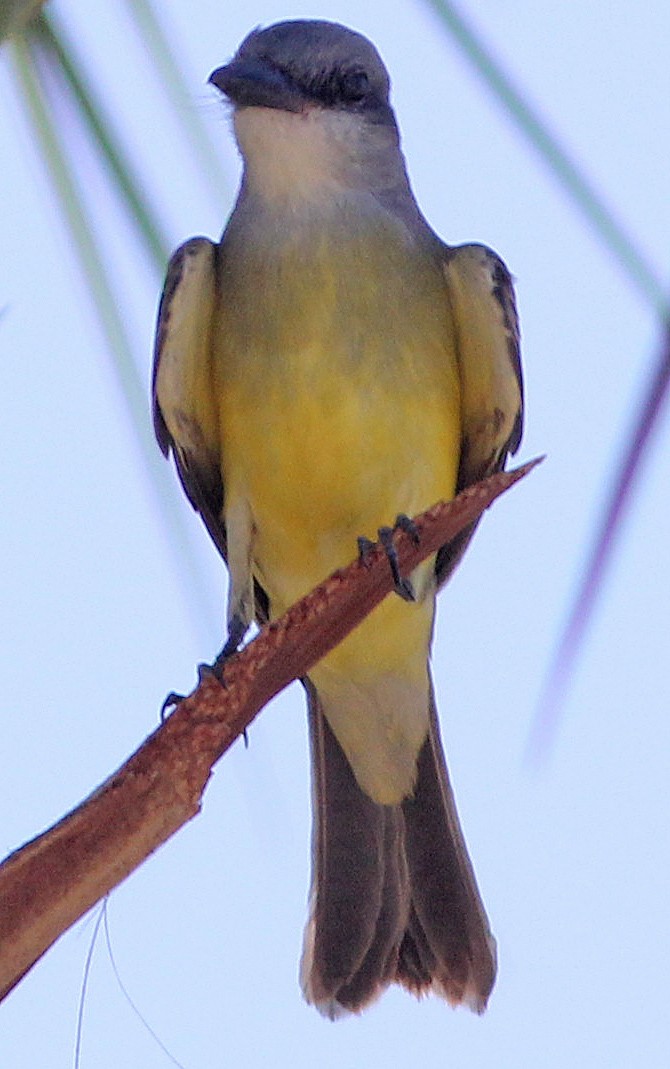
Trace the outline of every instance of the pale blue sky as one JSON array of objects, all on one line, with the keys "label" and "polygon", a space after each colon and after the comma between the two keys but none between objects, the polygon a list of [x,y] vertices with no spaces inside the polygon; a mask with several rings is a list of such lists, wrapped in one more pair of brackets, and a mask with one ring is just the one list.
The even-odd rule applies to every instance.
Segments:
[{"label": "pale blue sky", "polygon": [[[392,990],[364,1017],[331,1025],[302,1002],[297,980],[309,865],[309,785],[302,694],[294,685],[251,727],[249,751],[238,744],[216,769],[201,814],[111,896],[109,914],[115,957],[125,985],[162,1041],[188,1069],[220,1066],[355,1069],[413,1064],[458,1069],[664,1069],[670,1062],[666,987],[670,956],[669,713],[668,420],[661,427],[571,691],[554,753],[539,772],[524,765],[524,745],[542,681],[615,460],[659,337],[654,317],[485,90],[427,8],[417,2],[225,5],[208,0],[168,0],[161,5],[172,40],[181,51],[192,103],[220,145],[229,183],[214,200],[196,174],[155,79],[142,71],[142,53],[123,6],[55,0],[59,12],[97,78],[176,244],[193,234],[219,235],[234,196],[238,168],[226,116],[206,80],[252,26],[294,16],[335,18],[371,36],[386,60],[415,192],[431,224],[448,241],[482,240],[501,253],[517,278],[527,389],[527,430],[520,456],[547,453],[548,461],[488,514],[459,573],[441,597],[433,660],[445,741],[466,833],[499,947],[501,975],[483,1019]],[[5,57],[0,61],[0,345],[5,401],[0,432],[3,521],[0,533],[0,668],[5,710],[0,782],[1,846],[7,853],[54,821],[95,787],[153,729],[165,691],[190,687],[196,662],[213,656],[222,639],[224,570],[165,463],[163,472],[210,594],[195,623],[68,240],[29,139]],[[666,2],[462,0],[471,17],[628,226],[660,276],[669,277],[670,13]],[[0,1008],[0,1064],[8,1069],[70,1066],[81,978],[92,929],[90,918],[67,933]],[[162,1068],[170,1063],[126,1006],[101,943],[95,955],[86,1003],[82,1066]],[[123,313],[147,382],[159,280],[149,274],[81,139],[78,148],[123,302]]]}]

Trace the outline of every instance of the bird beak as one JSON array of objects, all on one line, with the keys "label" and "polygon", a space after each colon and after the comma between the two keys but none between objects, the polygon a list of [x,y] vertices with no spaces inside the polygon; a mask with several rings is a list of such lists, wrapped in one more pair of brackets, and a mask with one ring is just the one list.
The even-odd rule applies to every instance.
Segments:
[{"label": "bird beak", "polygon": [[238,108],[247,107],[266,107],[295,112],[303,110],[305,103],[303,95],[285,73],[257,59],[235,56],[231,62],[215,70],[208,79],[228,100]]}]

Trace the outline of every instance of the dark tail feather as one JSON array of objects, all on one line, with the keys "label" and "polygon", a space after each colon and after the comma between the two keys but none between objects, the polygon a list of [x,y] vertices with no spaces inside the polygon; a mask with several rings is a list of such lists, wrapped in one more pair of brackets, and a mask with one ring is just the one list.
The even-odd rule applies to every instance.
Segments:
[{"label": "dark tail feather", "polygon": [[313,865],[310,909],[301,968],[301,978],[306,998],[331,1019],[363,1008],[393,980],[397,966],[397,953],[409,910],[409,883],[402,845],[403,821],[399,808],[377,805],[359,788],[348,763],[324,716],[314,688],[307,682],[313,777]]},{"label": "dark tail feather", "polygon": [[461,829],[441,743],[433,693],[431,688],[429,734],[420,752],[417,765],[417,781],[414,795],[402,803],[405,826],[405,849],[411,884],[412,914],[400,951],[397,980],[417,994],[432,989],[455,1005],[464,1002],[480,1014],[485,1008],[496,976],[496,949]]},{"label": "dark tail feather", "polygon": [[359,1012],[395,980],[417,995],[432,989],[453,1004],[465,1002],[479,1013],[484,1009],[495,978],[495,948],[461,832],[440,743],[438,726],[431,693],[431,729],[418,758],[417,784],[414,796],[396,807],[376,804],[359,788],[350,767],[323,714],[314,688],[307,682],[313,767],[314,820],[312,890],[301,972],[305,997],[331,1019],[348,1012]]}]

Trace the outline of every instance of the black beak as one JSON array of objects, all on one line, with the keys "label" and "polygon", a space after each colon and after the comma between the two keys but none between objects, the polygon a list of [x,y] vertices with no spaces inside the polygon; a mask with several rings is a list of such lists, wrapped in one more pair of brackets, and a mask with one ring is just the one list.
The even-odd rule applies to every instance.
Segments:
[{"label": "black beak", "polygon": [[266,107],[295,112],[301,111],[306,101],[299,89],[284,72],[260,60],[236,56],[231,62],[215,70],[207,80],[212,84],[238,108],[249,107]]}]

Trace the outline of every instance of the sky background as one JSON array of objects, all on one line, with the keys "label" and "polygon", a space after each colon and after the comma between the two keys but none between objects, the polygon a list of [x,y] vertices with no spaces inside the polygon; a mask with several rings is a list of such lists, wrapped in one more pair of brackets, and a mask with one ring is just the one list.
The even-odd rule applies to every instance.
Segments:
[{"label": "sky background", "polygon": [[[668,825],[670,770],[668,419],[662,421],[566,704],[556,745],[539,769],[523,756],[539,693],[620,449],[660,340],[654,312],[621,272],[487,91],[427,5],[416,2],[228,5],[207,0],[164,0],[160,13],[188,80],[191,110],[207,123],[228,177],[213,196],[197,172],[125,6],[59,0],[52,5],[101,91],[174,245],[197,233],[219,236],[234,197],[239,168],[225,111],[205,81],[252,27],[290,17],[324,17],[346,23],[373,38],[388,66],[410,174],[420,206],[437,232],[449,242],[484,241],[503,256],[518,281],[528,415],[520,459],[546,453],[547,461],[489,512],[459,572],[441,597],[432,659],[444,738],[466,834],[499,949],[500,978],[483,1019],[392,989],[364,1016],[332,1025],[303,1003],[297,980],[309,874],[309,781],[303,696],[297,684],[272,703],[215,770],[201,814],[111,895],[108,913],[114,956],[124,984],[161,1040],[184,1067],[354,1068],[413,1065],[475,1069],[667,1067],[670,856]],[[192,688],[196,662],[213,657],[223,637],[225,571],[157,449],[153,476],[144,465],[74,253],[32,142],[6,54],[0,58],[0,361],[4,396],[0,435],[0,676],[4,709],[0,755],[0,847],[7,853],[54,822],[106,778],[155,726],[165,692]],[[463,0],[462,8],[620,216],[661,278],[669,279],[670,11],[666,1]],[[7,1069],[71,1067],[83,970],[94,926],[89,916],[67,933],[0,1007],[0,1064]],[[150,271],[84,140],[71,128],[89,201],[95,209],[142,381],[148,384],[156,307],[162,280]],[[123,1000],[102,940],[96,949],[86,998],[81,1066],[161,1068],[172,1064]],[[171,500],[176,535],[171,540],[156,501],[156,477]],[[196,556],[198,580],[176,557]]]}]

